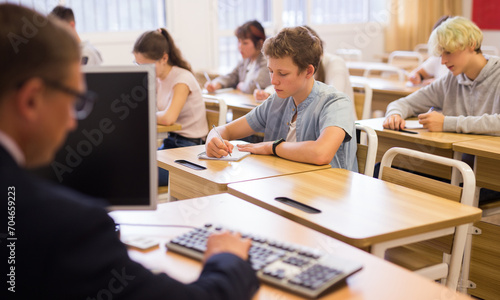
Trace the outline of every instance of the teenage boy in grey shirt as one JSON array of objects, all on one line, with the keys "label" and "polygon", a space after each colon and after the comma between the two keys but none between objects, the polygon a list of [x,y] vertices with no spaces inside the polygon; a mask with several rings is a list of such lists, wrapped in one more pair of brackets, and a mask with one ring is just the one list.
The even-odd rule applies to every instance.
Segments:
[{"label": "teenage boy in grey shirt", "polygon": [[383,128],[394,129],[405,129],[405,118],[417,115],[420,123],[430,131],[439,131],[496,135],[500,135],[500,71],[500,59],[496,57],[485,57],[481,52],[482,32],[474,23],[463,17],[454,17],[444,22],[432,32],[429,41],[430,48],[436,56],[441,56],[441,63],[447,66],[450,71],[448,75],[410,95],[390,103],[387,110]]}]

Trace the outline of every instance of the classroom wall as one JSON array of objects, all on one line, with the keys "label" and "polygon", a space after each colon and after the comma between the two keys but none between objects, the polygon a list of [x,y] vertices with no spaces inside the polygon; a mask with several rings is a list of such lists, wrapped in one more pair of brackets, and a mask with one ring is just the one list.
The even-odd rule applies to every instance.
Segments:
[{"label": "classroom wall", "polygon": [[[500,30],[483,30],[483,45],[485,45],[496,46],[500,51]],[[472,16],[472,6],[473,0],[463,0],[463,15],[468,18],[470,19]]]},{"label": "classroom wall", "polygon": [[[167,4],[167,25],[172,35],[185,57],[192,65],[195,70],[217,70],[213,43],[215,43],[217,37],[213,35],[215,26],[213,18],[216,12],[216,7],[213,7],[212,1],[195,0],[197,5],[193,5],[193,1],[169,0]],[[354,47],[362,49],[365,60],[374,60],[376,55],[384,52],[384,22],[374,22],[365,24],[334,25],[314,27],[325,42],[327,51],[332,52],[339,48]],[[142,32],[90,33],[81,35],[82,40],[88,40],[101,51],[105,65],[114,65],[131,64],[134,58],[131,53],[134,41]],[[267,32],[268,36],[275,33]]]},{"label": "classroom wall", "polygon": [[[216,59],[216,53],[214,53],[214,44],[217,38],[214,34],[216,9],[212,1],[199,0],[188,1],[178,0],[168,0],[167,5],[167,26],[185,57],[192,65],[194,70],[217,70]],[[376,61],[378,54],[384,53],[384,35],[385,25],[383,18],[391,14],[389,9],[374,22],[360,24],[312,26],[326,43],[326,51],[333,52],[339,48],[360,48],[363,52],[363,60]],[[82,34],[82,39],[89,40],[101,51],[106,65],[114,65],[131,64],[133,60],[132,50],[133,44],[141,32],[96,33]],[[484,45],[496,45],[500,50],[500,30],[484,30]],[[472,0],[463,0],[463,15],[470,18],[472,14]],[[269,36],[276,32],[267,32]],[[196,1],[196,5],[192,4]]]}]

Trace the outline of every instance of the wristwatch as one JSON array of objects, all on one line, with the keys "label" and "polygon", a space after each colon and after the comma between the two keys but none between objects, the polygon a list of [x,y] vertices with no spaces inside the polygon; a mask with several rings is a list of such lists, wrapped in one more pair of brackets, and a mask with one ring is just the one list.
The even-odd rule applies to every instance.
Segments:
[{"label": "wristwatch", "polygon": [[272,150],[274,155],[277,156],[278,156],[276,152],[276,147],[280,144],[286,140],[282,138],[279,139],[273,142]]}]

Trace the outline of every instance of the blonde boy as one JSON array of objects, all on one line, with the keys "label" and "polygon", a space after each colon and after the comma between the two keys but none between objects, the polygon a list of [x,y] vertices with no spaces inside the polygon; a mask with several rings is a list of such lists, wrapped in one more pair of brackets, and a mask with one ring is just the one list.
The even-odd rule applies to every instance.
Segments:
[{"label": "blonde boy", "polygon": [[463,17],[455,17],[447,20],[433,31],[429,40],[429,45],[435,56],[441,56],[441,63],[447,67],[450,71],[448,75],[434,82],[430,85],[406,97],[390,103],[387,110],[383,128],[396,129],[403,129],[405,125],[405,117],[418,116],[420,124],[431,131],[445,131],[449,132],[500,135],[500,78],[500,59],[496,57],[485,57],[481,51],[482,34],[479,28],[471,21]]},{"label": "blonde boy", "polygon": [[310,33],[305,27],[296,27],[282,29],[277,35],[266,40],[262,51],[268,60],[267,64],[276,93],[244,117],[223,126],[217,128],[225,142],[222,142],[212,130],[207,137],[206,149],[207,155],[215,157],[227,156],[234,146],[227,141],[242,138],[260,132],[265,132],[264,142],[254,144],[238,145],[239,150],[248,151],[255,154],[274,155],[290,160],[320,165],[329,163],[334,167],[357,171],[355,130],[351,99],[331,86],[315,81],[313,76],[319,64],[322,53],[321,41]]}]

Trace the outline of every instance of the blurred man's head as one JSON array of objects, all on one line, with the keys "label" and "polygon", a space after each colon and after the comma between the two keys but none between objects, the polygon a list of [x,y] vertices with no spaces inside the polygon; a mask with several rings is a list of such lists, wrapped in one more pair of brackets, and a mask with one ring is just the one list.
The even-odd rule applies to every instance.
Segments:
[{"label": "blurred man's head", "polygon": [[48,163],[52,160],[55,153],[64,141],[69,130],[73,130],[76,126],[75,113],[76,94],[81,94],[85,89],[82,75],[80,71],[80,56],[78,43],[69,29],[58,20],[46,17],[34,11],[24,7],[10,4],[0,4],[0,130],[12,138],[21,149],[26,159],[26,166],[30,167]]}]

